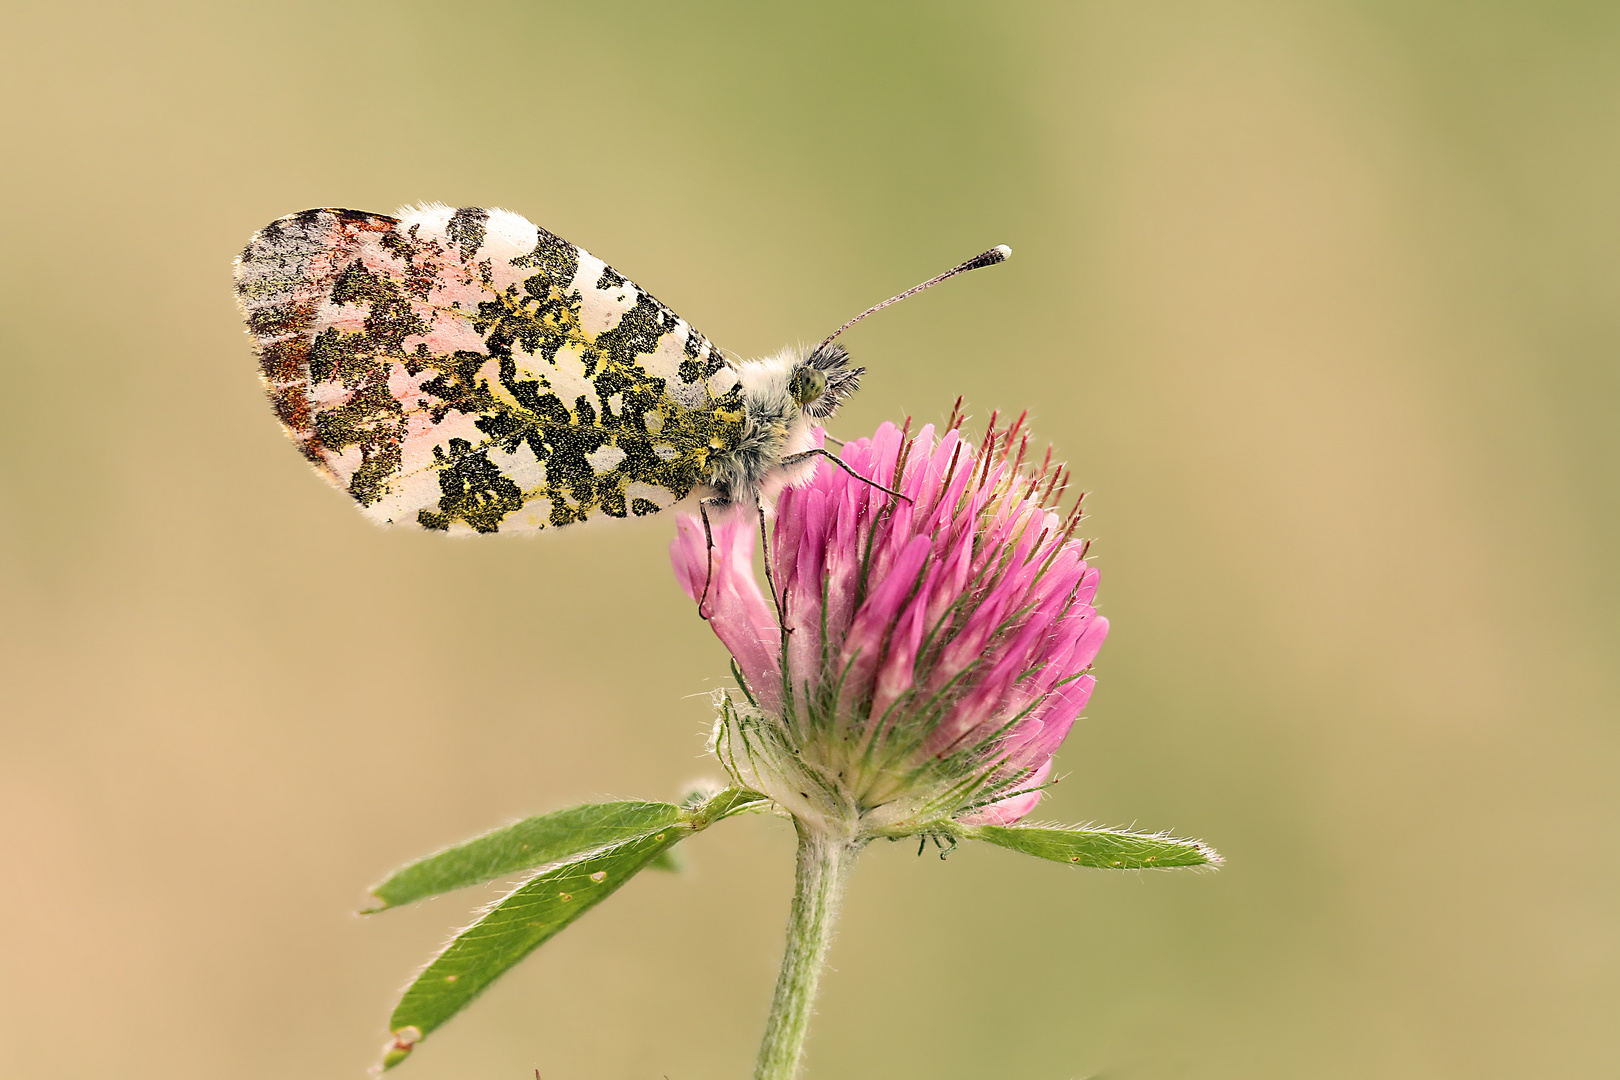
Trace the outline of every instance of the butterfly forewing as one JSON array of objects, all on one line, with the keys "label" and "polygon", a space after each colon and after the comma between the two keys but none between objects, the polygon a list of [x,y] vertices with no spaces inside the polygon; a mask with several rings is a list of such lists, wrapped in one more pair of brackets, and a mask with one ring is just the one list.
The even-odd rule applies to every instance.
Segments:
[{"label": "butterfly forewing", "polygon": [[735,368],[704,337],[662,304],[591,255],[508,211],[424,206],[395,218],[342,209],[313,209],[278,220],[256,234],[237,263],[237,287],[274,409],[306,457],[377,521],[453,531],[530,531],[605,516],[644,514],[669,506],[704,481],[709,457],[739,444],[744,416]]}]

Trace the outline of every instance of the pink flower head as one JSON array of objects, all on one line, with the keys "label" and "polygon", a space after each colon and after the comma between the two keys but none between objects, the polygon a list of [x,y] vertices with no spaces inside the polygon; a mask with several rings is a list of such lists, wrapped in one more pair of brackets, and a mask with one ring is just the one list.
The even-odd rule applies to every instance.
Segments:
[{"label": "pink flower head", "polygon": [[845,444],[840,459],[865,481],[823,459],[806,482],[780,493],[768,558],[777,605],[761,590],[753,572],[754,523],[750,514],[713,522],[712,552],[698,518],[681,518],[671,552],[678,580],[694,601],[705,595],[703,611],[734,659],[742,695],[722,695],[714,747],[738,783],[769,795],[811,828],[852,837],[908,835],[949,818],[967,824],[1010,824],[1032,811],[1051,772],[1052,757],[1090,696],[1095,681],[1088,673],[1108,625],[1092,606],[1099,578],[1073,534],[1080,519],[1078,504],[1065,516],[1046,508],[1067,484],[1062,466],[1023,467],[1029,435],[993,427],[976,447],[965,439],[954,418],[941,438],[927,425],[913,439],[887,422],[872,437]]}]

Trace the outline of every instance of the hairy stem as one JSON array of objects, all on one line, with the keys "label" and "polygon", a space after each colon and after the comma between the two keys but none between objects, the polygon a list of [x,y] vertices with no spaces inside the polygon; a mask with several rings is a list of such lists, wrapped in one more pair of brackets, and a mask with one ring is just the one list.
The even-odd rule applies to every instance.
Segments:
[{"label": "hairy stem", "polygon": [[797,1075],[809,1019],[843,889],[859,847],[849,842],[809,832],[800,824],[795,896],[791,908],[784,955],[754,1075],[755,1080],[793,1080]]}]

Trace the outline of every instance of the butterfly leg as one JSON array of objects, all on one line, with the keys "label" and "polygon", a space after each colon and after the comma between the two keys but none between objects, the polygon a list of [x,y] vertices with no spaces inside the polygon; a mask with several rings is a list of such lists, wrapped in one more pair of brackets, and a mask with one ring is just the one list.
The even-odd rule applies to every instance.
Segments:
[{"label": "butterfly leg", "polygon": [[764,561],[765,574],[776,611],[778,624],[786,635],[792,630],[786,626],[783,610],[785,596],[777,591],[772,570],[772,555],[769,536],[770,536],[763,505],[756,500],[756,507],[758,514],[761,532],[761,539]]},{"label": "butterfly leg", "polygon": [[860,474],[838,456],[823,448],[812,448],[805,451],[786,456],[781,461],[781,467],[790,467],[816,456],[822,456],[853,477],[892,496],[912,502],[911,498]]},{"label": "butterfly leg", "polygon": [[727,504],[727,500],[714,497],[699,499],[698,506],[704,529],[706,544],[706,574],[704,588],[698,603],[698,615],[706,622],[710,617],[705,608],[713,576],[714,562],[714,547],[711,524],[708,508],[711,503],[718,506]]}]

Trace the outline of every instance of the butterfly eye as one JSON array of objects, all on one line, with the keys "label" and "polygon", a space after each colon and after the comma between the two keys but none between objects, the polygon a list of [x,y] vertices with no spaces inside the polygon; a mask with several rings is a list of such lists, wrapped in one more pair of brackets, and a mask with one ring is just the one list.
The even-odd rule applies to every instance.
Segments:
[{"label": "butterfly eye", "polygon": [[805,366],[797,369],[790,376],[789,390],[794,401],[801,405],[806,405],[820,398],[827,388],[827,378],[825,373],[815,368]]}]

